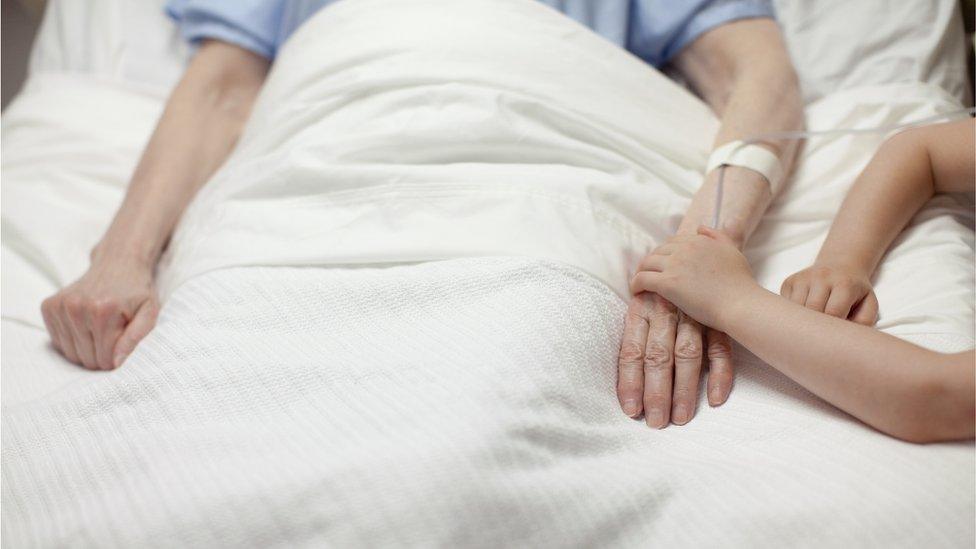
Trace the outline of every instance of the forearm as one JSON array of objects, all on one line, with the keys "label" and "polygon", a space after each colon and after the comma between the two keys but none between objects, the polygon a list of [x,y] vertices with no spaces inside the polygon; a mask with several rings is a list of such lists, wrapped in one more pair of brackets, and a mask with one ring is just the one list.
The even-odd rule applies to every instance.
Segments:
[{"label": "forearm", "polygon": [[267,62],[241,49],[218,43],[208,43],[202,47],[168,101],[163,114],[136,168],[121,206],[106,233],[93,252],[93,260],[103,257],[121,258],[151,265],[155,264],[183,211],[199,189],[226,158],[236,143],[267,70]]},{"label": "forearm", "polygon": [[843,203],[816,260],[818,264],[843,266],[868,276],[873,273],[888,247],[919,209],[933,196],[934,190],[930,162],[924,149],[919,147],[911,135],[904,134],[888,141],[882,146],[854,183]]},{"label": "forearm", "polygon": [[817,259],[817,263],[844,266],[866,275],[873,272],[891,243],[915,215],[934,194],[942,192],[972,192],[974,176],[974,121],[968,118],[960,121],[923,127],[901,133],[885,142],[856,180],[844,201]]},{"label": "forearm", "polygon": [[882,431],[907,440],[922,442],[973,437],[974,388],[972,354],[950,356],[929,351],[873,329],[811,311],[755,286],[739,297],[718,326],[759,357],[818,396]]},{"label": "forearm", "polygon": [[[696,90],[721,118],[721,125],[712,147],[732,141],[775,132],[803,129],[802,101],[796,76],[774,23],[755,22],[733,23],[706,35],[677,61],[679,68],[689,76]],[[748,168],[725,167],[724,188],[719,229],[728,234],[741,245],[751,235],[773,198],[768,180]],[[693,199],[679,229],[679,233],[693,233],[700,224],[711,225],[716,206],[717,170],[707,175],[706,180]],[[784,168],[783,174],[790,172],[798,147],[796,140],[765,140],[758,143],[776,153]],[[745,38],[737,33],[747,31],[752,38]],[[729,40],[740,45],[730,47]]]}]

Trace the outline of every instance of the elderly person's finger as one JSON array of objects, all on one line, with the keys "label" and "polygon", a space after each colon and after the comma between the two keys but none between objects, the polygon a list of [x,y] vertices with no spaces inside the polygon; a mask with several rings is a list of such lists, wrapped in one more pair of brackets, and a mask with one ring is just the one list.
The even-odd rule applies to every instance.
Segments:
[{"label": "elderly person's finger", "polygon": [[618,369],[617,392],[618,400],[624,413],[631,418],[639,417],[643,410],[644,368],[644,353],[648,332],[648,322],[647,317],[650,311],[650,305],[649,298],[651,294],[642,293],[636,295],[631,299],[625,319],[624,329],[618,359]]},{"label": "elderly person's finger", "polygon": [[90,313],[92,331],[95,349],[95,358],[99,369],[110,370],[114,368],[113,353],[115,345],[122,334],[125,324],[120,305],[114,302],[107,301],[96,304]]},{"label": "elderly person's finger", "polygon": [[71,333],[78,359],[85,368],[92,369],[98,369],[96,361],[93,341],[91,332],[88,326],[88,321],[84,302],[79,298],[70,294],[62,300],[62,304],[64,324]]},{"label": "elderly person's finger", "polygon": [[662,428],[668,425],[670,418],[674,361],[673,356],[677,324],[677,313],[673,304],[656,294],[650,294],[651,310],[649,317],[648,335],[644,355],[644,397],[643,404],[646,424],[653,428]]},{"label": "elderly person's finger", "polygon": [[691,420],[694,415],[697,401],[703,355],[702,346],[702,328],[700,324],[683,313],[679,313],[674,352],[674,382],[671,418],[673,423],[682,425]]},{"label": "elderly person's finger", "polygon": [[76,364],[81,364],[76,348],[72,332],[67,325],[68,320],[64,317],[63,308],[59,300],[58,308],[52,316],[58,335],[60,349],[65,358],[69,361]]},{"label": "elderly person's finger", "polygon": [[47,330],[51,337],[52,346],[59,352],[63,353],[62,347],[64,338],[61,334],[60,328],[55,317],[56,312],[59,307],[57,294],[46,299],[42,302],[41,309],[43,319]]},{"label": "elderly person's finger", "polygon": [[150,299],[142,304],[128,324],[116,343],[113,354],[113,367],[118,369],[140,341],[148,335],[155,325],[159,310],[159,306],[155,299]]},{"label": "elderly person's finger", "polygon": [[872,326],[877,322],[879,310],[879,302],[874,292],[870,291],[859,304],[855,306],[850,318],[854,322],[868,326]]},{"label": "elderly person's finger", "polygon": [[729,396],[732,386],[734,374],[734,366],[731,340],[726,333],[709,328],[706,332],[706,352],[709,364],[709,370],[707,382],[707,395],[709,404],[714,407],[723,404]]}]

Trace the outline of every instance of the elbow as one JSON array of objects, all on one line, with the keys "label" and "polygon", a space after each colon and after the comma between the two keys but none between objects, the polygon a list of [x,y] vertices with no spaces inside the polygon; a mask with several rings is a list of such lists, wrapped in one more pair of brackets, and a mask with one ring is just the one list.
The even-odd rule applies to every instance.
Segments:
[{"label": "elbow", "polygon": [[216,41],[208,41],[202,45],[183,78],[181,86],[186,88],[188,98],[206,106],[207,110],[224,118],[235,119],[247,119],[252,106],[265,81],[270,65],[269,61],[243,49]]}]

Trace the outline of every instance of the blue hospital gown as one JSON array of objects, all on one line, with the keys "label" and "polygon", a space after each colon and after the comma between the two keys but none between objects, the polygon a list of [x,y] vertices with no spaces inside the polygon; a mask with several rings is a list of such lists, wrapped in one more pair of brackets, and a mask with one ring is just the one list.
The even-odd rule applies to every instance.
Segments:
[{"label": "blue hospital gown", "polygon": [[[724,23],[741,19],[774,16],[770,0],[538,0],[560,11],[658,68],[665,64],[701,34]],[[237,45],[272,60],[281,46],[298,27],[318,10],[337,0],[168,0],[166,11],[177,23],[184,38],[194,45],[204,39],[216,39]]]}]

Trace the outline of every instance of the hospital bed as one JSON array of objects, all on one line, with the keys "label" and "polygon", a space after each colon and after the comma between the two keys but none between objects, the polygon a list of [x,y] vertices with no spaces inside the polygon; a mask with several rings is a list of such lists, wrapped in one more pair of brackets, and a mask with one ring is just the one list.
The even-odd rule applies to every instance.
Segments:
[{"label": "hospital bed", "polygon": [[[614,394],[616,357],[626,298],[625,277],[642,253],[672,231],[697,184],[718,122],[691,93],[553,11],[522,0],[346,0],[319,14],[286,45],[236,151],[186,214],[159,271],[164,305],[157,327],[118,371],[90,372],[66,363],[48,346],[39,301],[84,272],[89,251],[106,226],[165,100],[189,54],[155,0],[50,0],[32,55],[29,81],[2,117],[2,542],[4,547],[281,546],[721,546],[956,547],[974,544],[974,443],[918,446],[885,437],[818,399],[739,348],[735,389],[718,410],[703,404],[689,425],[654,431],[621,415]],[[906,122],[969,105],[961,23],[953,0],[780,2],[778,13],[803,85],[808,128],[869,127]],[[974,347],[973,205],[970,197],[939,197],[918,214],[888,254],[874,282],[882,306],[878,329],[945,353]],[[860,135],[811,139],[792,178],[746,249],[758,280],[769,289],[812,260],[847,189],[884,137]]]}]

